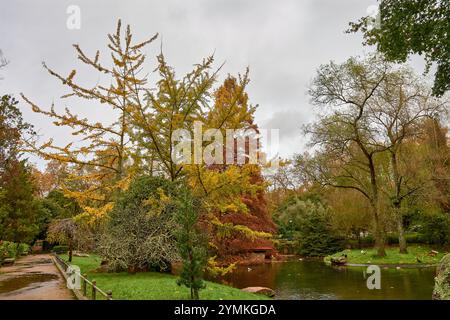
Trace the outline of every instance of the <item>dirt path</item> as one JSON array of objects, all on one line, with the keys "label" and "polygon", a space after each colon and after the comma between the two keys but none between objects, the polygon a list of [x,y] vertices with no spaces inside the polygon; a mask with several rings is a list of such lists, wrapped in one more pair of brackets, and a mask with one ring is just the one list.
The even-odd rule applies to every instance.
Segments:
[{"label": "dirt path", "polygon": [[50,255],[44,254],[39,255],[31,255],[21,258],[13,265],[0,268],[0,300],[73,300],[75,298],[71,291],[67,288],[65,280],[53,263]]}]

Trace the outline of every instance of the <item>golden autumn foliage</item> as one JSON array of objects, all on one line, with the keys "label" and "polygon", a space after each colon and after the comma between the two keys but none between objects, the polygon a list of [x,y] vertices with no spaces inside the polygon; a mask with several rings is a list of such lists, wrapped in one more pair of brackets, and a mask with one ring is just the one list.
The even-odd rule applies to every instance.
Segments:
[{"label": "golden autumn foliage", "polygon": [[[51,140],[40,145],[30,145],[30,150],[47,159],[69,164],[72,169],[67,181],[85,181],[82,188],[70,188],[68,183],[64,184],[64,191],[66,196],[76,199],[84,210],[82,216],[93,222],[107,215],[114,206],[115,194],[120,190],[126,189],[132,177],[137,174],[161,175],[173,181],[186,180],[196,196],[202,198],[205,210],[205,220],[211,233],[211,246],[223,246],[229,239],[238,237],[244,242],[254,243],[259,239],[269,239],[275,228],[265,207],[264,192],[266,185],[262,179],[259,165],[246,164],[208,165],[204,162],[183,164],[174,160],[174,133],[180,129],[195,136],[195,121],[202,123],[202,130],[213,129],[225,135],[227,129],[258,129],[253,120],[256,106],[251,105],[245,89],[249,82],[248,70],[242,75],[226,77],[222,85],[214,89],[221,67],[213,69],[214,58],[210,56],[193,66],[193,70],[181,77],[177,76],[173,68],[169,66],[161,52],[157,57],[157,67],[155,71],[158,77],[154,87],[149,85],[143,72],[145,57],[141,50],[157,37],[134,45],[129,25],[123,33],[120,20],[115,34],[108,36],[111,55],[110,67],[100,61],[99,51],[93,58],[89,58],[78,45],[74,46],[80,60],[92,68],[94,72],[110,77],[110,86],[95,85],[92,89],[76,84],[76,70],[64,77],[44,65],[50,74],[59,80],[72,91],[63,97],[76,97],[87,102],[95,102],[94,106],[116,115],[116,121],[110,125],[77,116],[69,107],[62,113],[57,112],[53,105],[48,111],[22,95],[34,111],[54,120],[55,125],[69,128],[75,137],[81,137],[81,142],[75,139],[65,146],[58,146]],[[233,144],[232,150],[223,149],[224,156],[235,149]],[[201,141],[202,146],[206,146],[209,141]]]},{"label": "golden autumn foliage", "polygon": [[119,190],[127,188],[130,178],[135,172],[132,167],[136,164],[133,158],[135,151],[130,137],[131,119],[129,111],[142,94],[146,80],[138,76],[145,59],[142,48],[154,40],[156,36],[146,41],[138,43],[133,43],[130,29],[128,25],[123,35],[120,19],[115,34],[108,35],[112,64],[108,68],[100,62],[100,54],[98,50],[93,58],[88,57],[78,45],[74,45],[79,60],[90,67],[96,73],[105,75],[110,78],[110,85],[104,85],[98,84],[91,88],[85,87],[75,82],[76,70],[72,70],[67,78],[52,70],[44,63],[44,68],[71,91],[61,98],[77,97],[88,103],[94,103],[99,108],[105,108],[105,112],[109,112],[117,115],[117,119],[111,124],[96,122],[80,117],[67,107],[64,112],[58,112],[53,105],[47,110],[40,107],[22,94],[22,98],[29,104],[34,112],[39,113],[53,120],[54,125],[69,128],[75,140],[64,146],[57,146],[52,139],[40,145],[30,145],[30,150],[48,160],[53,160],[71,165],[76,173],[69,176],[68,180],[84,180],[88,186],[84,188],[76,190],[63,186],[66,196],[76,199],[84,210],[83,216],[92,221],[102,217],[113,208],[113,194]]}]

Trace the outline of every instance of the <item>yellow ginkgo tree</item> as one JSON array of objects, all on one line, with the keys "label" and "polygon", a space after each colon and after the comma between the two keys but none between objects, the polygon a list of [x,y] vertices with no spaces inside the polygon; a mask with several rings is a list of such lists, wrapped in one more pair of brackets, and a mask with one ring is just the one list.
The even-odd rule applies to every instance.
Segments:
[{"label": "yellow ginkgo tree", "polygon": [[[84,184],[67,182],[67,186],[83,185],[82,189],[65,187],[65,195],[76,199],[84,211],[82,215],[90,221],[97,221],[108,214],[114,206],[115,194],[120,190],[126,189],[132,177],[137,174],[144,175],[162,176],[172,181],[187,181],[195,196],[201,198],[206,212],[202,215],[202,221],[207,224],[211,239],[211,246],[216,248],[223,239],[239,237],[246,239],[268,238],[273,227],[265,209],[259,211],[260,215],[252,215],[257,203],[265,204],[263,197],[265,186],[258,164],[250,163],[248,156],[244,154],[244,161],[238,161],[236,135],[231,135],[231,145],[215,139],[219,136],[227,137],[229,130],[258,130],[254,120],[255,106],[251,105],[245,89],[249,81],[248,70],[238,77],[228,76],[218,88],[214,88],[221,67],[213,68],[214,60],[211,55],[195,65],[192,70],[182,77],[177,76],[173,68],[168,65],[162,52],[157,56],[156,83],[148,84],[148,75],[143,72],[145,57],[142,51],[145,46],[155,40],[156,36],[146,41],[134,44],[129,26],[123,32],[120,20],[115,34],[109,36],[108,48],[111,54],[110,67],[100,63],[99,51],[90,59],[78,45],[74,46],[80,60],[100,75],[108,77],[111,85],[103,86],[98,84],[90,89],[75,82],[76,71],[72,71],[66,78],[44,65],[50,74],[58,79],[72,91],[63,98],[75,97],[98,108],[105,108],[104,112],[117,116],[112,124],[102,123],[79,117],[71,107],[60,113],[53,106],[49,109],[42,108],[23,95],[34,111],[54,120],[55,125],[69,128],[74,136],[80,138],[60,147],[51,140],[40,145],[30,145],[30,150],[49,160],[56,160],[70,165],[72,174],[68,180],[82,180]],[[187,135],[184,142],[194,147],[191,161],[183,162],[177,161],[176,141],[180,132]],[[210,150],[212,142],[214,158],[222,158],[223,162],[211,162],[206,160],[203,150]],[[261,220],[265,227],[258,226],[257,220]],[[200,154],[195,148],[200,146]],[[195,140],[199,133],[200,141]]]},{"label": "yellow ginkgo tree", "polygon": [[155,40],[157,35],[143,42],[133,43],[129,25],[124,31],[119,19],[115,34],[108,35],[111,61],[108,66],[100,62],[100,54],[98,50],[92,59],[78,45],[74,45],[79,60],[98,74],[108,77],[108,85],[97,84],[91,88],[79,84],[75,81],[76,70],[71,71],[67,77],[61,75],[44,64],[44,68],[71,91],[61,98],[77,97],[90,107],[93,103],[96,108],[104,108],[101,112],[117,115],[116,120],[111,124],[100,122],[95,122],[89,119],[80,117],[71,108],[66,107],[64,112],[60,112],[52,105],[50,109],[40,107],[22,93],[22,98],[31,106],[33,111],[53,119],[53,123],[57,126],[69,128],[73,136],[80,137],[64,146],[56,145],[52,139],[40,145],[30,145],[30,151],[34,152],[48,160],[56,160],[70,165],[76,174],[71,175],[68,179],[78,180],[83,179],[87,187],[80,190],[65,188],[65,195],[77,200],[84,210],[83,215],[92,220],[102,217],[113,208],[113,194],[127,186],[131,177],[136,170],[132,169],[139,163],[130,135],[132,129],[130,113],[140,96],[144,94],[146,79],[140,76],[145,59],[142,49],[148,44]]}]

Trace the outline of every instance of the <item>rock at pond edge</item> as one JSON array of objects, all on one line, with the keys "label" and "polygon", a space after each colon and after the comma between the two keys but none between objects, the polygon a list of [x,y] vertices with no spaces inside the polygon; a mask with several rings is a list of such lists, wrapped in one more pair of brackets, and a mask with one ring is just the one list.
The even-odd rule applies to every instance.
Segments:
[{"label": "rock at pond edge", "polygon": [[261,294],[265,295],[269,297],[273,297],[275,296],[275,292],[273,289],[266,287],[247,287],[240,290],[242,291],[252,293]]},{"label": "rock at pond edge", "polygon": [[435,284],[432,298],[435,300],[450,300],[450,254],[445,255],[437,268],[437,274],[435,278]]}]

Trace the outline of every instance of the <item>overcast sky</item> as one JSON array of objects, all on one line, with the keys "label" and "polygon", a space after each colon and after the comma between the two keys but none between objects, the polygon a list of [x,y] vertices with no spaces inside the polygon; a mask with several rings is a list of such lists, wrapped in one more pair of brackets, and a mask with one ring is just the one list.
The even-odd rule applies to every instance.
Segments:
[{"label": "overcast sky", "polygon": [[[102,54],[106,52],[107,34],[115,30],[117,19],[121,18],[124,24],[130,24],[136,39],[143,40],[158,32],[160,37],[157,43],[148,48],[147,68],[152,71],[155,66],[155,56],[159,51],[161,40],[166,58],[180,76],[204,57],[215,52],[216,65],[226,62],[222,74],[242,72],[249,66],[251,82],[248,89],[251,102],[259,105],[255,120],[262,129],[280,128],[280,154],[285,157],[304,150],[304,140],[301,134],[301,126],[313,119],[314,110],[310,105],[306,90],[318,66],[331,60],[341,62],[352,56],[370,52],[371,48],[363,47],[360,35],[344,33],[350,21],[354,21],[367,13],[368,7],[376,4],[376,0],[249,0],[243,1],[229,0],[114,1],[110,0],[64,1],[60,0],[40,1],[2,0],[0,11],[0,48],[11,63],[1,71],[0,94],[11,93],[17,97],[22,92],[41,106],[50,106],[54,101],[56,110],[61,110],[70,103],[71,108],[81,115],[100,120],[112,120],[113,115],[104,112],[103,108],[93,108],[80,100],[62,101],[58,98],[69,91],[42,68],[41,62],[45,61],[50,67],[67,76],[72,69],[80,67],[71,44],[77,43],[89,54],[94,55],[98,48]],[[44,138],[54,137],[56,141],[65,144],[69,136],[66,131],[53,127],[50,121],[30,111],[27,105],[21,101],[20,106],[26,120],[34,125]],[[71,31],[65,26],[68,16],[66,12],[68,5],[78,5],[81,10],[81,29]],[[75,79],[90,87],[103,80],[81,68]],[[415,59],[412,63],[419,72],[423,71],[422,59]]]}]

